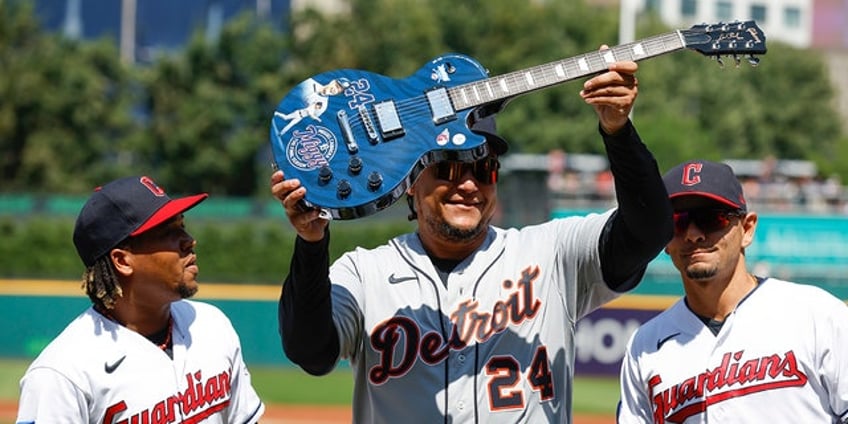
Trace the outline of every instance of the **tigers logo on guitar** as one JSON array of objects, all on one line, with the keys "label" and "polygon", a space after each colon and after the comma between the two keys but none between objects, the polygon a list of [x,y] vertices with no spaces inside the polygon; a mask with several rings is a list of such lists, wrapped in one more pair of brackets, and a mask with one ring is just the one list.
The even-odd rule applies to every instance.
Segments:
[{"label": "tigers logo on guitar", "polygon": [[290,164],[295,167],[304,171],[308,171],[316,169],[328,164],[331,159],[335,156],[337,150],[338,142],[332,132],[323,126],[307,125],[303,131],[294,131],[290,140],[287,145],[286,153]]}]

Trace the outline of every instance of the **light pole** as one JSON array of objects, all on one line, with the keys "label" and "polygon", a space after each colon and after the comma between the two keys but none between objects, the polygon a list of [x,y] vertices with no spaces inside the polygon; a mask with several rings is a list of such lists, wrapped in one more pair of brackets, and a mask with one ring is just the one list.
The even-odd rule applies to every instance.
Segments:
[{"label": "light pole", "polygon": [[136,0],[122,0],[121,17],[120,44],[120,55],[121,61],[125,64],[130,65],[134,64],[135,57],[136,35]]}]

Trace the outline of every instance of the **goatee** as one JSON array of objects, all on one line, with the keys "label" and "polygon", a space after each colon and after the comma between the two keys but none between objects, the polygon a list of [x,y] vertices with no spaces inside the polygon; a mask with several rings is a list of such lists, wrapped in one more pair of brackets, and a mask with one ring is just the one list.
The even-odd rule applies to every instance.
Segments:
[{"label": "goatee", "polygon": [[184,283],[178,284],[178,293],[182,299],[186,299],[191,297],[197,293],[198,289],[196,285],[192,287]]},{"label": "goatee", "polygon": [[692,280],[704,280],[713,278],[717,273],[717,269],[713,268],[705,269],[699,268],[697,269],[687,269],[686,272],[687,277]]},{"label": "goatee", "polygon": [[430,218],[428,219],[428,223],[435,232],[441,235],[446,239],[455,242],[465,242],[474,239],[484,232],[487,226],[487,225],[482,222],[478,223],[478,225],[469,229],[460,229],[442,220]]}]

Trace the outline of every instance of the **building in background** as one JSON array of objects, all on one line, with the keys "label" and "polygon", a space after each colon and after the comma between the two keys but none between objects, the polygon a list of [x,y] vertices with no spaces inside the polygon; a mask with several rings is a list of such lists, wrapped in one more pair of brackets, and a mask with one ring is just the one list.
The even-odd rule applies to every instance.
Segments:
[{"label": "building in background", "polygon": [[683,28],[697,24],[705,23],[754,20],[767,36],[769,41],[779,41],[797,48],[807,48],[821,51],[829,68],[832,83],[837,91],[836,108],[842,118],[844,128],[848,129],[848,81],[845,77],[848,73],[848,0],[620,0],[623,28],[632,23],[638,14],[647,12],[656,13],[666,25],[675,28]]},{"label": "building in background", "polygon": [[663,22],[674,27],[704,23],[754,20],[763,31],[768,35],[770,40],[777,40],[801,48],[810,47],[812,37],[814,0],[655,0],[643,0],[642,10],[657,13]]},{"label": "building in background", "polygon": [[180,49],[199,30],[208,38],[213,39],[217,37],[224,23],[239,14],[251,12],[275,25],[281,26],[290,11],[291,0],[34,0],[35,12],[47,30],[61,32],[67,37],[75,39],[95,39],[107,36],[119,43],[122,58],[126,63],[147,62],[153,61],[156,56]]},{"label": "building in background", "polygon": [[686,26],[708,22],[730,22],[736,20],[755,20],[762,30],[773,40],[780,41],[799,48],[831,49],[848,50],[848,1],[844,0],[621,0],[622,4],[634,1],[636,11],[657,13],[663,22],[673,27]]}]

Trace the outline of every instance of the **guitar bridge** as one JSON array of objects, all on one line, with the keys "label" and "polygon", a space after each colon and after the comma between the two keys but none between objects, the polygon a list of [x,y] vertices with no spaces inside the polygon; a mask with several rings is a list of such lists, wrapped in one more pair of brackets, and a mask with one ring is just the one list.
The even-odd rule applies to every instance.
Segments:
[{"label": "guitar bridge", "polygon": [[376,103],[374,106],[378,124],[380,128],[381,134],[385,141],[403,136],[406,133],[401,124],[394,101],[389,100],[384,102]]},{"label": "guitar bridge", "polygon": [[370,115],[366,106],[360,105],[357,109],[365,130],[368,136],[369,140],[371,144],[376,144],[379,142],[378,135],[376,131],[374,123]]}]

